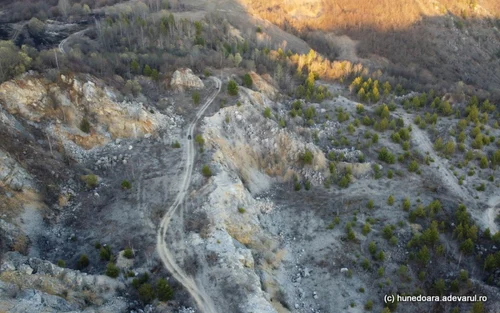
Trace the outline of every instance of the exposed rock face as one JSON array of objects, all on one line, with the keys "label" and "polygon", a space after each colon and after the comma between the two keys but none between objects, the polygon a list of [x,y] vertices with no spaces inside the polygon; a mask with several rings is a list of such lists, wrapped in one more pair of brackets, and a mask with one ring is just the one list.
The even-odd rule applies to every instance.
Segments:
[{"label": "exposed rock face", "polygon": [[193,74],[192,70],[188,68],[184,68],[175,71],[173,75],[171,80],[170,85],[174,90],[182,92],[187,89],[200,89],[204,88],[204,85],[200,78]]},{"label": "exposed rock face", "polygon": [[[52,126],[47,127],[43,130],[51,129],[51,134],[63,140],[70,140],[86,150],[105,143],[115,138],[138,137],[154,133],[160,128],[167,126],[166,116],[158,113],[154,114],[147,110],[142,103],[128,102],[120,102],[116,101],[118,92],[109,88],[102,87],[103,83],[92,77],[85,82],[75,77],[68,77],[61,75],[59,82],[55,84],[33,74],[26,74],[17,79],[0,84],[0,103],[6,111],[14,116],[34,122],[45,122]],[[89,122],[89,129],[87,133],[80,129],[81,122],[85,117]]]},{"label": "exposed rock face", "polygon": [[6,186],[15,191],[19,191],[26,187],[28,188],[35,189],[33,182],[33,179],[30,174],[26,172],[26,170],[19,165],[19,163],[12,158],[2,150],[0,150],[0,186]]},{"label": "exposed rock face", "polygon": [[34,258],[28,258],[11,252],[6,254],[3,262],[0,267],[0,311],[16,313],[29,312],[126,312],[127,304],[124,299],[117,296],[117,291],[124,288],[124,284],[106,276],[98,275],[89,275],[73,270],[61,268],[49,262]]}]

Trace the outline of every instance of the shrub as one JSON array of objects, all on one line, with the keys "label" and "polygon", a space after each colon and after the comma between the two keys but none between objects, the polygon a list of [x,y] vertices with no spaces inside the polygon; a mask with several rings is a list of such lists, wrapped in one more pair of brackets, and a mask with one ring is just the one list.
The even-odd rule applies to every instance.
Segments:
[{"label": "shrub", "polygon": [[376,243],[373,241],[371,241],[368,247],[368,249],[371,255],[375,255],[377,248]]},{"label": "shrub", "polygon": [[155,293],[152,286],[148,283],[145,283],[141,285],[138,290],[139,298],[143,303],[150,303],[155,297]]},{"label": "shrub", "polygon": [[314,156],[312,152],[310,150],[306,149],[304,153],[301,156],[301,161],[305,164],[312,164],[312,163]]},{"label": "shrub", "polygon": [[90,263],[87,255],[86,254],[82,254],[79,259],[77,263],[77,268],[79,269],[83,269],[87,267],[88,267],[89,263]]},{"label": "shrub", "polygon": [[294,186],[294,190],[297,191],[299,191],[301,189],[301,185],[300,182],[296,181],[298,182],[295,182]]},{"label": "shrub", "polygon": [[123,180],[121,184],[121,188],[124,189],[131,189],[132,185],[131,184],[128,180]]},{"label": "shrub", "polygon": [[87,188],[95,188],[98,184],[98,179],[96,175],[92,174],[87,174],[89,175],[85,175],[81,176],[82,181],[86,183]]},{"label": "shrub", "polygon": [[365,304],[364,306],[365,310],[370,311],[372,310],[373,306],[373,302],[372,300],[368,300]]},{"label": "shrub", "polygon": [[371,230],[371,228],[369,223],[365,223],[362,229],[363,236],[364,235],[366,236]]},{"label": "shrub", "polygon": [[480,168],[483,169],[487,168],[489,164],[488,165],[488,160],[486,156],[483,155],[480,160]]},{"label": "shrub", "polygon": [[238,210],[238,212],[242,214],[246,212],[246,211],[243,207],[239,207]]},{"label": "shrub", "polygon": [[100,259],[103,260],[110,261],[112,257],[112,253],[111,249],[109,245],[105,245],[107,246],[102,246],[100,249],[99,256],[100,254]]},{"label": "shrub", "polygon": [[253,81],[249,73],[246,73],[243,77],[243,86],[248,87],[246,88],[251,88],[253,84]]},{"label": "shrub", "polygon": [[236,82],[232,80],[230,80],[227,86],[227,91],[229,95],[234,96],[238,95],[239,88]]},{"label": "shrub", "polygon": [[474,250],[474,244],[473,242],[470,238],[466,240],[460,245],[460,250],[465,254],[467,255],[471,254]]},{"label": "shrub", "polygon": [[199,105],[201,98],[200,94],[198,94],[200,93],[196,91],[194,92],[193,92],[192,96],[192,100],[194,105]]},{"label": "shrub", "polygon": [[67,267],[66,266],[66,262],[64,260],[60,259],[57,261],[57,266],[63,268]]},{"label": "shrub", "polygon": [[374,207],[374,201],[370,199],[367,203],[367,208],[369,209],[373,209]]},{"label": "shrub", "polygon": [[119,268],[113,263],[111,262],[107,264],[106,271],[106,275],[110,277],[115,278],[119,276],[120,271]]},{"label": "shrub", "polygon": [[264,110],[264,113],[263,114],[265,118],[270,118],[272,115],[271,109],[268,107],[267,106]]},{"label": "shrub", "polygon": [[203,147],[205,142],[204,138],[203,137],[201,134],[197,134],[195,137],[195,142],[201,147]]},{"label": "shrub", "polygon": [[410,210],[411,204],[410,200],[407,196],[403,201],[402,207],[403,205],[403,210],[408,212]]},{"label": "shrub", "polygon": [[136,289],[138,289],[141,285],[145,283],[149,280],[149,275],[146,273],[144,273],[138,277],[133,279],[132,282],[132,286]]},{"label": "shrub", "polygon": [[134,254],[132,249],[130,248],[126,248],[124,251],[123,256],[128,259],[132,259],[134,258]]},{"label": "shrub", "polygon": [[80,130],[85,133],[90,133],[90,125],[89,121],[85,118],[84,117],[81,121],[80,126]]},{"label": "shrub", "polygon": [[209,166],[208,165],[204,165],[202,168],[202,172],[203,176],[207,178],[212,176],[212,172]]},{"label": "shrub", "polygon": [[417,172],[419,168],[419,167],[418,163],[414,160],[412,161],[411,161],[408,167],[408,171],[411,172]]},{"label": "shrub", "polygon": [[162,278],[158,280],[156,287],[158,299],[163,302],[171,300],[173,297],[174,292],[172,288],[165,279]]},{"label": "shrub", "polygon": [[305,190],[310,190],[311,186],[311,182],[308,180],[306,180],[305,184],[304,182]]},{"label": "shrub", "polygon": [[370,262],[367,258],[364,258],[363,262],[362,260],[362,266],[364,270],[368,270],[370,267]]},{"label": "shrub", "polygon": [[378,159],[385,162],[389,164],[394,164],[395,162],[395,158],[394,154],[393,154],[387,150],[388,149],[384,147],[379,151],[378,158]]},{"label": "shrub", "polygon": [[387,204],[391,206],[394,204],[394,196],[392,195],[390,195],[387,200]]},{"label": "shrub", "polygon": [[179,142],[177,141],[175,141],[172,145],[173,148],[180,148],[181,146]]},{"label": "shrub", "polygon": [[383,229],[383,237],[388,240],[393,236],[393,231],[391,226],[390,225],[386,225]]},{"label": "shrub", "polygon": [[347,188],[349,185],[351,181],[351,175],[347,174],[345,174],[340,180],[338,185],[342,188]]}]

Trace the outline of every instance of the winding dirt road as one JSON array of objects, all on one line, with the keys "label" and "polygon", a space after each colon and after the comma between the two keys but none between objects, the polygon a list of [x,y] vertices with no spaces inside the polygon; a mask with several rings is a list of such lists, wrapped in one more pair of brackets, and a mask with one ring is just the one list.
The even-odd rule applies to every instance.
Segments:
[{"label": "winding dirt road", "polygon": [[218,78],[212,77],[211,79],[215,82],[216,90],[207,100],[198,112],[189,127],[187,135],[191,136],[193,140],[183,139],[187,148],[185,151],[186,168],[183,179],[180,185],[179,192],[174,202],[162,219],[157,234],[157,251],[164,265],[176,280],[183,285],[195,301],[199,310],[205,313],[218,313],[211,299],[206,293],[203,287],[198,285],[192,277],[187,275],[178,265],[173,254],[168,248],[166,240],[166,235],[171,219],[179,210],[186,196],[189,187],[194,164],[195,151],[193,135],[195,126],[205,111],[217,96],[220,92],[222,83]]}]

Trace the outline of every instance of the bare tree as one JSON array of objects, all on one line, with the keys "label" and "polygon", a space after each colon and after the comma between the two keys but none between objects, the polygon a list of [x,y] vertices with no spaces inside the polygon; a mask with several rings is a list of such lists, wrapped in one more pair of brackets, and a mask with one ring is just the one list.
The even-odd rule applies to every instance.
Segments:
[{"label": "bare tree", "polygon": [[58,9],[62,16],[63,15],[65,17],[67,16],[71,8],[71,6],[69,2],[69,0],[59,0],[58,5]]}]

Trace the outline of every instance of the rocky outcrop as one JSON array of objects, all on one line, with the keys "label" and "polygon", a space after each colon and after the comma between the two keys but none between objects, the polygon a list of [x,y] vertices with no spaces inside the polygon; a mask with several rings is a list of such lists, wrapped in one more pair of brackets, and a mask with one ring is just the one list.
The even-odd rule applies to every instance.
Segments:
[{"label": "rocky outcrop", "polygon": [[182,92],[188,89],[200,89],[204,88],[204,85],[200,78],[193,74],[192,70],[188,68],[182,68],[184,69],[179,69],[175,71],[170,82],[170,86],[176,91]]},{"label": "rocky outcrop", "polygon": [[18,191],[27,188],[35,189],[33,178],[25,169],[20,166],[18,162],[14,160],[11,156],[0,149],[0,186],[6,186],[13,190]]},{"label": "rocky outcrop", "polygon": [[127,304],[125,300],[117,295],[117,291],[123,289],[124,285],[116,280],[103,275],[89,275],[74,270],[61,268],[49,262],[35,258],[27,258],[15,252],[8,252],[5,257],[0,267],[0,312],[10,312],[14,313],[31,312],[126,312]]},{"label": "rocky outcrop", "polygon": [[[32,73],[21,76],[17,80],[8,81],[0,85],[0,104],[10,115],[33,122],[50,124],[48,127],[43,127],[43,131],[50,130],[52,135],[63,140],[70,140],[86,150],[106,143],[115,138],[141,137],[147,134],[155,134],[160,128],[168,126],[167,117],[160,113],[153,113],[141,103],[124,101],[118,102],[119,93],[111,88],[104,87],[104,83],[93,77],[78,78],[61,75],[57,83],[53,83]],[[84,119],[88,120],[88,127],[82,129],[81,124]]]}]

